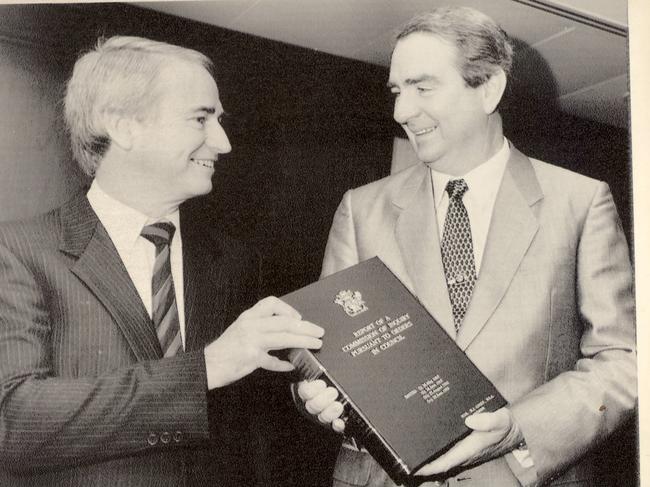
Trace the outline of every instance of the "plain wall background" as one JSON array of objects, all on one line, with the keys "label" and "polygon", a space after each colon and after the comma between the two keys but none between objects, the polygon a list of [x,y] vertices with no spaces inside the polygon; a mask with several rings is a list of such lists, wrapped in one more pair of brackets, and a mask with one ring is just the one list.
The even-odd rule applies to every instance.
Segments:
[{"label": "plain wall background", "polygon": [[47,51],[34,44],[0,35],[0,219],[7,220],[27,217],[50,209],[57,206],[79,187],[75,164],[70,161],[67,142],[60,119],[59,102],[65,74],[62,66],[49,56]]}]

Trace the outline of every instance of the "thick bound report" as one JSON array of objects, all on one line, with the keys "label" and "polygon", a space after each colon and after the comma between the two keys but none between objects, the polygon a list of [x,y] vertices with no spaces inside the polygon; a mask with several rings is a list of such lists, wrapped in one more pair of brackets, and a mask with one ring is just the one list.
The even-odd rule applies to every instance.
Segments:
[{"label": "thick bound report", "polygon": [[288,357],[306,379],[323,378],[339,390],[348,410],[346,432],[363,445],[395,482],[402,483],[423,465],[441,454],[471,431],[464,424],[465,417],[476,412],[495,411],[507,403],[492,384],[474,365],[427,311],[381,260],[375,257],[309,285],[281,298],[300,312],[304,318],[326,329],[321,350],[293,349]]}]

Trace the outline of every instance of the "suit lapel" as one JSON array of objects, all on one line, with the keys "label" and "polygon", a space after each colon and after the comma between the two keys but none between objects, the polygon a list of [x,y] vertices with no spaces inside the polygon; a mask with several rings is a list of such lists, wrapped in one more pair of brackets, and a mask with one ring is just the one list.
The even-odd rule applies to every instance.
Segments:
[{"label": "suit lapel", "polygon": [[498,306],[515,274],[538,229],[538,222],[531,208],[543,195],[530,160],[513,147],[495,203],[489,231],[485,247],[481,270],[473,292],[470,304],[457,338],[457,343],[462,349],[466,349],[482,328]]},{"label": "suit lapel", "polygon": [[60,250],[78,258],[70,269],[90,290],[108,311],[131,347],[138,361],[160,358],[162,353],[156,334],[148,314],[108,234],[92,209],[85,195],[73,200],[61,209],[62,237]]},{"label": "suit lapel", "polygon": [[409,275],[414,284],[415,292],[418,298],[450,336],[455,337],[452,311],[443,270],[430,171],[421,163],[421,170],[415,172],[392,203],[402,209],[396,224],[396,238]]}]

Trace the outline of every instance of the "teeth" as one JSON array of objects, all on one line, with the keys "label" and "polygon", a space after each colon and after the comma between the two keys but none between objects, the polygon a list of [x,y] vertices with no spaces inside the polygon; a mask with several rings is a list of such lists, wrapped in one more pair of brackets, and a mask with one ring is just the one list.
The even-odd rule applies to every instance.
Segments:
[{"label": "teeth", "polygon": [[414,132],[416,136],[417,135],[423,135],[434,131],[434,128],[428,128],[424,129]]},{"label": "teeth", "polygon": [[192,162],[207,168],[214,168],[214,166],[215,160],[211,159],[192,159]]}]

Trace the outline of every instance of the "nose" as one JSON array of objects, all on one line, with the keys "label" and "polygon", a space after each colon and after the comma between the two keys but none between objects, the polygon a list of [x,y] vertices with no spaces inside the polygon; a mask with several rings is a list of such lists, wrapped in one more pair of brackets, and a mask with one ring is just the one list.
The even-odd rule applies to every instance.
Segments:
[{"label": "nose", "polygon": [[210,149],[215,151],[218,154],[222,154],[229,153],[232,149],[232,148],[227,135],[221,124],[217,120],[213,120],[207,125],[206,136],[206,144]]},{"label": "nose", "polygon": [[412,96],[407,92],[403,91],[400,95],[395,98],[393,117],[396,122],[400,124],[405,124],[418,113],[418,108]]}]

